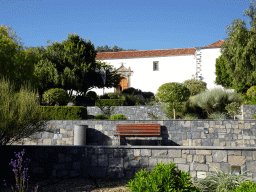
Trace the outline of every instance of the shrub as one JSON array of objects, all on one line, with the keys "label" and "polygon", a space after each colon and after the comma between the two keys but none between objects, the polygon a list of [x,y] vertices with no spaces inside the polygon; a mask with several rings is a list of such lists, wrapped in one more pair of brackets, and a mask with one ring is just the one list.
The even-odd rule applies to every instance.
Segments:
[{"label": "shrub", "polygon": [[121,119],[122,120],[126,120],[126,119],[125,115],[121,114],[117,114],[119,115],[114,115],[110,117],[110,120],[117,120]]},{"label": "shrub", "polygon": [[149,99],[153,97],[154,97],[154,93],[152,92],[143,92],[141,93],[142,95],[145,99]]},{"label": "shrub", "polygon": [[[173,83],[168,83],[161,85],[158,89],[156,96],[160,101],[165,103],[169,103],[169,107],[165,109],[170,110],[171,110],[171,106],[172,107],[174,119],[176,118],[176,116],[175,111],[179,112],[179,110],[177,110],[182,104],[182,102],[184,102],[188,100],[190,95],[190,92],[188,88],[183,85],[184,84],[179,83],[171,82]],[[165,114],[166,116],[169,114]]]},{"label": "shrub", "polygon": [[208,118],[209,119],[228,119],[228,116],[226,114],[219,112],[215,112],[211,114]]},{"label": "shrub", "polygon": [[50,89],[44,92],[42,96],[43,96],[44,101],[46,101],[50,103],[54,102],[58,102],[61,105],[65,105],[63,106],[67,105],[68,102],[72,100],[71,99],[67,93],[67,91],[63,89],[59,88],[53,88],[51,89]]},{"label": "shrub", "polygon": [[256,183],[252,182],[253,181],[249,181],[247,182],[243,181],[242,185],[241,183],[240,186],[234,189],[231,189],[233,190],[229,192],[255,192],[256,188]]},{"label": "shrub", "polygon": [[90,100],[97,100],[98,98],[97,94],[95,94],[97,93],[93,91],[89,91],[88,93],[87,91],[86,97]]},{"label": "shrub", "polygon": [[191,114],[190,113],[186,114],[183,118],[184,120],[188,120],[199,119],[198,115],[196,114]]},{"label": "shrub", "polygon": [[207,83],[200,80],[194,79],[190,79],[185,81],[184,80],[183,85],[186,86],[190,91],[192,96],[200,93],[201,92],[206,90],[207,89],[206,86],[207,88]]},{"label": "shrub", "polygon": [[110,96],[109,98],[108,93],[104,93],[106,94],[99,96],[100,99],[110,99]]},{"label": "shrub", "polygon": [[98,116],[93,117],[93,119],[98,120],[105,119],[109,119],[104,115],[96,115]]},{"label": "shrub", "polygon": [[215,88],[213,89],[204,91],[198,94],[199,95],[191,96],[189,99],[192,104],[192,105],[197,106],[201,108],[207,112],[207,114],[208,118],[210,114],[214,112],[220,112],[227,113],[226,109],[225,108],[227,105],[233,102],[239,103],[240,105],[243,99],[241,95],[235,92],[227,92],[224,90],[220,88]]},{"label": "shrub", "polygon": [[225,191],[234,189],[240,185],[243,181],[247,181],[250,179],[248,179],[242,175],[239,175],[237,176],[233,174],[226,174],[222,171],[220,170],[221,173],[218,173],[218,172],[214,166],[215,171],[215,175],[211,174],[207,176],[204,179],[196,180],[192,183],[203,191],[215,192],[216,191]]},{"label": "shrub", "polygon": [[122,92],[122,94],[135,95],[141,94],[143,92],[141,90],[133,88],[134,87],[129,87],[131,88],[124,89]]},{"label": "shrub", "polygon": [[135,175],[134,180],[131,180],[126,186],[132,191],[142,192],[147,191],[175,191],[200,192],[200,190],[194,186],[193,187],[190,181],[190,178],[191,180],[190,174],[183,171],[176,171],[177,166],[172,162],[170,163],[172,164],[165,165],[161,162],[156,165],[155,169],[153,169],[151,173],[148,173],[145,169],[143,170],[138,171]]},{"label": "shrub", "polygon": [[247,90],[246,94],[249,99],[251,99],[255,97],[256,97],[256,86],[252,86]]}]

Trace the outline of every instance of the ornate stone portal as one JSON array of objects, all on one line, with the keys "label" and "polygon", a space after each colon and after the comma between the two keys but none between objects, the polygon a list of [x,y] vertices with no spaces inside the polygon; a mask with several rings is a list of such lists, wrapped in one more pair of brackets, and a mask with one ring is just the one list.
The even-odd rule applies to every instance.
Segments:
[{"label": "ornate stone portal", "polygon": [[129,69],[125,68],[123,64],[125,63],[122,62],[120,67],[117,69],[117,73],[120,74],[121,74],[122,78],[120,83],[119,84],[117,88],[115,88],[115,92],[117,91],[121,91],[130,87],[130,79],[133,72],[133,70],[132,72],[130,66]]}]

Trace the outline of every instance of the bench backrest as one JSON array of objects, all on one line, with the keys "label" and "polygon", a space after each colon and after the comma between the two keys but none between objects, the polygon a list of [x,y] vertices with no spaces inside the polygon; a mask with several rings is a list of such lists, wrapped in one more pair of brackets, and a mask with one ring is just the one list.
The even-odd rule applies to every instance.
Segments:
[{"label": "bench backrest", "polygon": [[117,124],[116,127],[116,132],[117,130],[118,134],[125,135],[149,135],[160,136],[161,134],[161,125],[159,124]]}]

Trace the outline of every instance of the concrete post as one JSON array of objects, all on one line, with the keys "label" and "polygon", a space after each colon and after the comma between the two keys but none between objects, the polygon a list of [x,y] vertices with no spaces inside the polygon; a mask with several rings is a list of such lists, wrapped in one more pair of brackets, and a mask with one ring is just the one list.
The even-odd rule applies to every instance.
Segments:
[{"label": "concrete post", "polygon": [[88,125],[75,125],[74,128],[74,145],[86,145],[86,131],[88,127]]}]

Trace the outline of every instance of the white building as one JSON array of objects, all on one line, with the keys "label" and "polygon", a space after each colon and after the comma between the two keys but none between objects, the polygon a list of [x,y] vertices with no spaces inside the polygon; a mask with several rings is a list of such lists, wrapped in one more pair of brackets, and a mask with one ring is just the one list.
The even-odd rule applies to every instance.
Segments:
[{"label": "white building", "polygon": [[[123,78],[121,82],[117,88],[105,88],[104,93],[115,92],[115,90],[122,90],[129,87],[133,87],[144,92],[150,91],[156,94],[159,87],[163,84],[171,82],[176,82],[181,83],[188,79],[194,77],[198,79],[200,78],[207,83],[207,88],[210,89],[216,87],[223,87],[215,84],[214,83],[216,77],[215,72],[215,67],[216,59],[221,55],[220,46],[224,43],[223,39],[204,47],[199,47],[175,49],[152,50],[140,51],[107,52],[103,53],[98,53],[96,59],[99,59],[114,67],[118,72],[122,74]],[[95,92],[99,95],[103,94],[103,89],[97,89],[95,88],[90,90]]]}]

